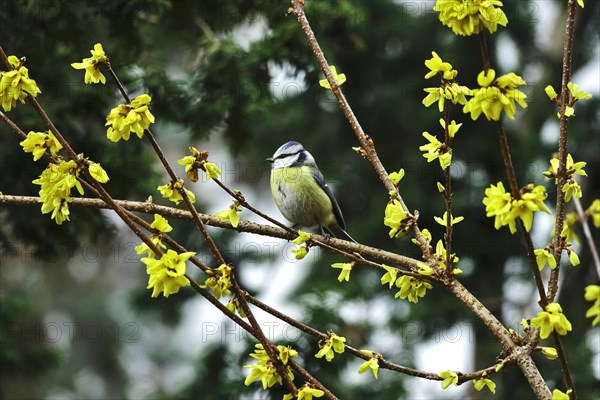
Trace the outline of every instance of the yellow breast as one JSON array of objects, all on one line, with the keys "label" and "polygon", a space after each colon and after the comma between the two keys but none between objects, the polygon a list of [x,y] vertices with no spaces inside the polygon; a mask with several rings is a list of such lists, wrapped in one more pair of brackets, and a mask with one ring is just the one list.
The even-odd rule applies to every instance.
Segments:
[{"label": "yellow breast", "polygon": [[324,226],[328,226],[335,222],[331,200],[315,180],[309,168],[305,166],[274,169],[271,173],[271,191],[276,204],[284,217],[292,222],[306,227],[310,227],[319,225]]}]

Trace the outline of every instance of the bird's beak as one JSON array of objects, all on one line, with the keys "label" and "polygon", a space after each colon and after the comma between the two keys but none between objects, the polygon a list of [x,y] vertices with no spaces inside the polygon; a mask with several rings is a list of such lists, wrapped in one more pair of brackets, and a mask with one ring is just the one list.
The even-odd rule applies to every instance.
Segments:
[{"label": "bird's beak", "polygon": [[274,161],[274,159],[272,158],[268,158],[265,160],[271,163],[275,162]]}]

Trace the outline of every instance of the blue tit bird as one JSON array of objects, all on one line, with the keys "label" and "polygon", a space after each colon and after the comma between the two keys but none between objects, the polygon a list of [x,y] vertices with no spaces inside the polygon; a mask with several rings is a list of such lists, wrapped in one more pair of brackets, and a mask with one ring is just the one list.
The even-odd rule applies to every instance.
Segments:
[{"label": "blue tit bird", "polygon": [[335,237],[355,242],[345,231],[346,226],[339,206],[331,190],[324,180],[323,176],[319,170],[313,157],[299,142],[291,141],[284,144],[274,153],[273,157],[267,159],[272,165],[270,184],[273,198],[278,208],[285,218],[297,225],[308,227],[318,226],[324,236],[329,237],[324,230]]}]

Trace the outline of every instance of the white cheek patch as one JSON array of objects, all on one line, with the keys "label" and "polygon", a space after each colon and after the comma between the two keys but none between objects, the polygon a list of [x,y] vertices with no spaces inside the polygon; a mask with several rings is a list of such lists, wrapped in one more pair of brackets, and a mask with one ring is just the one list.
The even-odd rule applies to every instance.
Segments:
[{"label": "white cheek patch", "polygon": [[276,159],[275,160],[273,164],[273,168],[276,169],[290,167],[294,162],[297,157],[293,156],[294,157],[288,157]]}]

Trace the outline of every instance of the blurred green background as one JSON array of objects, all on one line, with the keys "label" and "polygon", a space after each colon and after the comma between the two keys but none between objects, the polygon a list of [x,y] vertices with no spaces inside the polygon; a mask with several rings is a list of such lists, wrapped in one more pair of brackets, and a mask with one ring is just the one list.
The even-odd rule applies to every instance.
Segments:
[{"label": "blurred green background", "polygon": [[[160,203],[156,185],[166,182],[145,140],[114,144],[105,139],[104,117],[121,100],[113,84],[84,86],[82,73],[69,66],[87,56],[95,43],[102,43],[111,63],[131,94],[150,93],[157,122],[152,129],[175,162],[190,145],[206,149],[225,172],[224,183],[243,190],[248,200],[282,220],[268,194],[268,166],[263,162],[284,142],[297,139],[310,151],[333,188],[346,218],[349,233],[360,242],[417,257],[417,249],[408,239],[390,240],[381,219],[388,195],[368,163],[350,149],[358,143],[331,94],[317,85],[322,76],[287,1],[204,0],[200,1],[1,1],[0,5],[0,44],[8,54],[27,57],[27,66],[43,92],[38,99],[76,150],[103,164],[112,180],[106,186],[115,198],[145,200],[150,194]],[[53,398],[170,398],[174,399],[281,398],[280,387],[264,393],[257,382],[246,388],[243,383],[253,344],[188,288],[167,299],[151,299],[143,269],[132,249],[139,242],[108,212],[72,208],[71,222],[58,227],[36,207],[0,207],[0,397],[8,399]],[[424,80],[424,62],[435,51],[458,70],[460,83],[472,87],[482,67],[477,38],[457,37],[439,23],[431,1],[306,1],[306,12],[328,60],[349,78],[342,88],[366,132],[371,136],[388,171],[407,170],[400,190],[410,209],[419,209],[421,226],[430,229],[436,241],[443,233],[432,217],[443,213],[444,204],[434,183],[442,178],[438,165],[428,165],[417,148],[426,142],[421,132],[440,133],[438,109],[422,107],[423,88],[437,83]],[[394,292],[379,285],[379,274],[365,268],[354,269],[350,283],[339,284],[329,264],[341,259],[315,250],[303,263],[291,263],[284,242],[213,230],[217,240],[240,271],[242,285],[285,312],[322,331],[334,330],[356,347],[378,351],[399,364],[431,369],[481,368],[492,364],[502,349],[483,326],[442,288],[436,287],[416,305],[393,299]],[[509,328],[534,315],[536,296],[520,236],[495,230],[481,203],[484,188],[505,178],[494,124],[481,120],[474,123],[457,108],[452,117],[465,124],[457,136],[453,156],[454,214],[466,217],[454,230],[454,248],[464,272],[460,280]],[[514,71],[527,81],[528,108],[506,125],[519,183],[546,184],[549,208],[555,200],[554,186],[541,176],[557,147],[558,127],[555,110],[542,90],[548,84],[560,87],[565,1],[518,1],[504,1],[509,24],[488,38],[494,68],[500,73]],[[569,125],[569,151],[576,161],[587,161],[588,178],[582,179],[584,209],[600,194],[599,29],[600,3],[587,0],[585,10],[578,9],[573,64],[574,81],[595,97],[576,105],[576,116]],[[278,326],[277,342],[289,342],[301,352],[301,363],[342,399],[489,398],[489,394],[474,392],[471,385],[441,393],[438,382],[422,382],[382,370],[378,381],[356,373],[359,362],[348,356],[337,356],[330,364],[312,357],[318,350],[316,340]],[[581,266],[564,268],[559,300],[574,329],[563,341],[581,400],[597,397],[600,372],[599,335],[584,315],[590,304],[583,300],[583,287],[598,282],[587,247],[580,247]],[[5,194],[38,195],[32,182],[44,168],[43,160],[34,164],[6,125],[0,125],[0,190]],[[533,396],[519,369],[512,365],[492,379],[498,384],[496,398],[529,398]],[[213,212],[226,208],[230,202],[209,183],[194,186],[200,211]],[[177,239],[210,262],[210,258],[192,225],[173,221]],[[8,114],[24,131],[44,129],[31,107],[20,104]],[[558,362],[535,356],[546,380],[564,390]],[[547,245],[552,219],[536,215],[533,236],[538,248]],[[451,348],[459,340],[465,352],[451,361],[438,344]],[[254,218],[246,210],[241,218]]]}]

